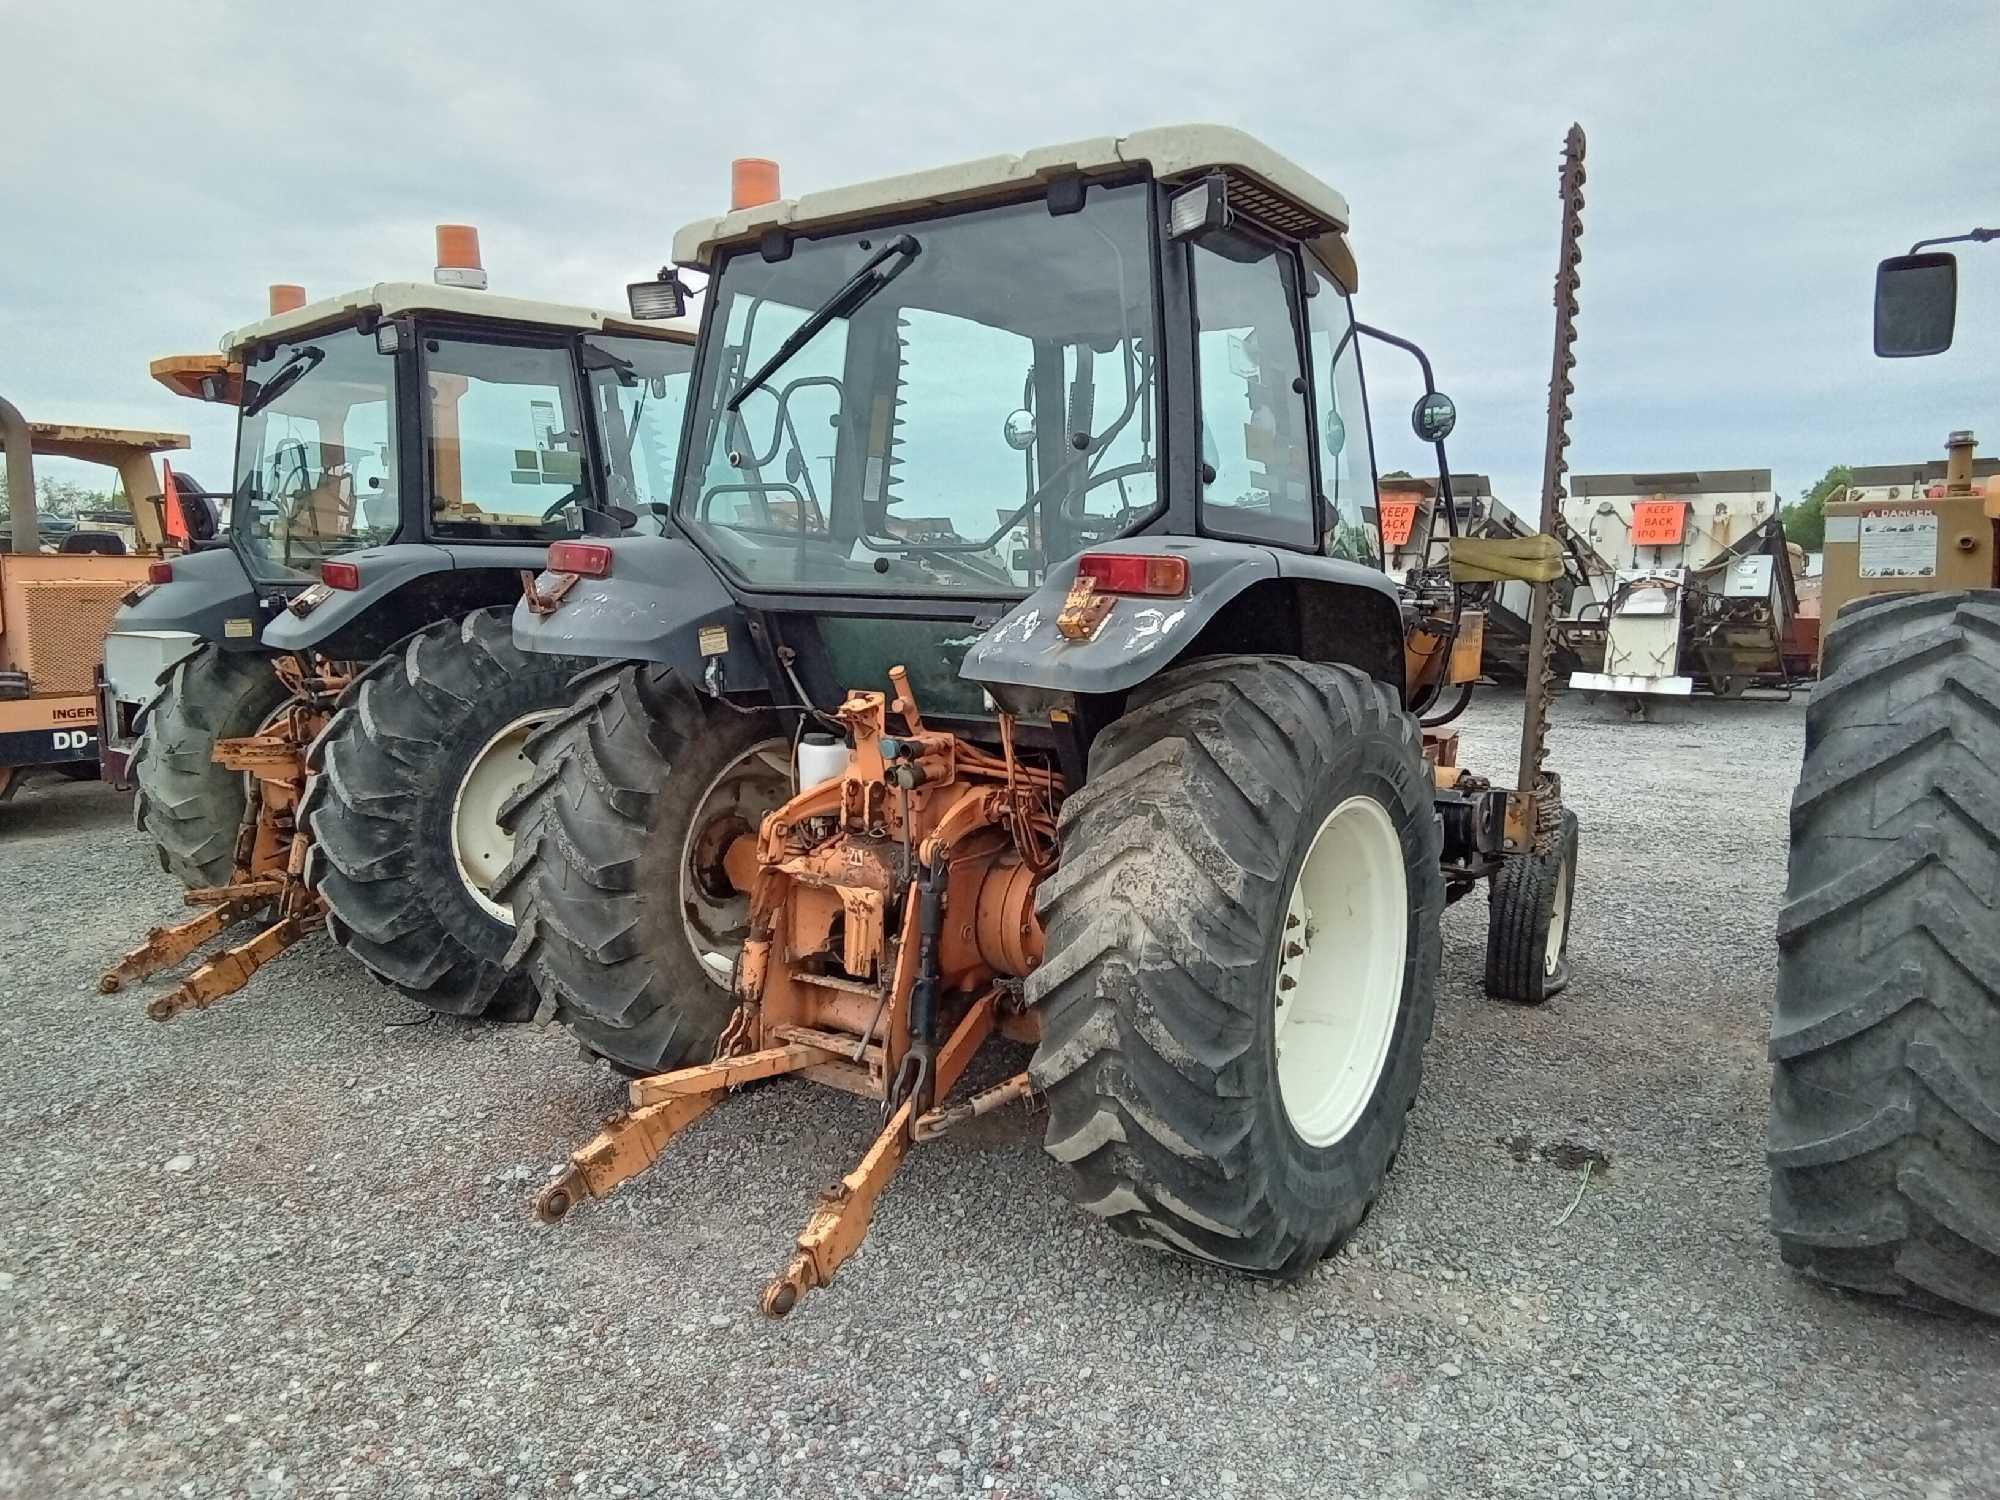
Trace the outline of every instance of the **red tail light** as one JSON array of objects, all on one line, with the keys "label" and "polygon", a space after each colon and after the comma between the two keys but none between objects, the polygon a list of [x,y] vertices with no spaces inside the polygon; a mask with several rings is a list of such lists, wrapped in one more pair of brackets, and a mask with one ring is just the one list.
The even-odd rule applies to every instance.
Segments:
[{"label": "red tail light", "polygon": [[330,588],[348,591],[359,591],[360,579],[358,564],[342,561],[325,561],[320,566],[320,580]]},{"label": "red tail light", "polygon": [[548,550],[547,566],[551,571],[572,573],[587,577],[598,578],[608,576],[612,567],[612,550],[608,545],[592,542],[565,541],[552,544]]},{"label": "red tail light", "polygon": [[1178,596],[1187,593],[1189,573],[1186,558],[1179,555],[1087,553],[1078,559],[1077,576],[1090,578],[1098,588],[1110,593],[1152,596]]},{"label": "red tail light", "polygon": [[147,568],[147,583],[161,585],[169,583],[173,580],[173,569],[171,561],[152,561]]}]

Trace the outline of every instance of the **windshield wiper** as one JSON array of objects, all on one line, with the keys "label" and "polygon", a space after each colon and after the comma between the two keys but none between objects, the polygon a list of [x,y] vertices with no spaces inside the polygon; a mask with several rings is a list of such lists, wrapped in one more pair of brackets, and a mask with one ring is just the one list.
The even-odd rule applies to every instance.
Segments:
[{"label": "windshield wiper", "polygon": [[[914,236],[905,233],[876,252],[853,276],[807,317],[760,368],[743,382],[725,403],[724,410],[732,413],[836,317],[850,317],[908,267],[922,249]],[[885,263],[895,257],[902,257],[895,266],[882,270]]]},{"label": "windshield wiper", "polygon": [[256,394],[243,404],[242,416],[253,416],[264,409],[293,386],[326,358],[324,351],[316,346],[310,346],[296,352],[285,364],[260,386]]}]

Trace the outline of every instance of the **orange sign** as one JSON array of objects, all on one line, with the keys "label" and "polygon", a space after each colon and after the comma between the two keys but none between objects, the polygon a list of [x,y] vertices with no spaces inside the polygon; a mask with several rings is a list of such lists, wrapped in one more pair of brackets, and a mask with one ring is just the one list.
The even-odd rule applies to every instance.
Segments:
[{"label": "orange sign", "polygon": [[1674,546],[1682,542],[1688,503],[1678,500],[1651,500],[1634,503],[1630,538],[1636,546]]},{"label": "orange sign", "polygon": [[1380,502],[1381,527],[1384,543],[1391,548],[1401,548],[1410,541],[1418,506],[1416,501],[1386,500]]}]

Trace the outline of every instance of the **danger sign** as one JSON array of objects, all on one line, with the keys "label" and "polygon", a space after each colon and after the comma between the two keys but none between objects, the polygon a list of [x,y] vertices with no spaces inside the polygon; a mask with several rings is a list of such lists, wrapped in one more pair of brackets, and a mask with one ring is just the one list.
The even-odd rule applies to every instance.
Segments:
[{"label": "danger sign", "polygon": [[1653,500],[1634,503],[1630,538],[1636,546],[1670,546],[1679,544],[1683,539],[1687,502],[1678,500]]},{"label": "danger sign", "polygon": [[1409,543],[1418,506],[1416,501],[1386,500],[1380,502],[1381,525],[1384,543],[1391,548],[1401,548]]}]

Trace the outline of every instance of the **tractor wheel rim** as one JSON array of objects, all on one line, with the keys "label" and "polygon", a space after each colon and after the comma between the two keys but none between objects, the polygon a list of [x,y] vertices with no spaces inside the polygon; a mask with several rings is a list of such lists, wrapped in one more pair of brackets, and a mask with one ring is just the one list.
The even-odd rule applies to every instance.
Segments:
[{"label": "tractor wheel rim", "polygon": [[500,728],[476,753],[456,789],[451,810],[450,827],[456,870],[467,892],[485,913],[511,927],[514,920],[511,905],[496,900],[491,894],[512,861],[515,839],[500,823],[500,809],[524,785],[533,768],[525,744],[536,729],[556,716],[558,709],[524,714]]},{"label": "tractor wheel rim", "polygon": [[1545,949],[1544,976],[1553,978],[1559,970],[1564,950],[1569,902],[1569,857],[1565,854],[1556,871],[1556,883],[1552,912]]},{"label": "tractor wheel rim", "polygon": [[748,929],[748,898],[740,892],[718,900],[712,879],[706,880],[696,867],[704,833],[723,819],[740,821],[754,834],[765,816],[790,798],[792,777],[789,741],[775,737],[749,747],[721,770],[705,788],[691,817],[679,860],[681,909],[686,937],[698,963],[718,986],[728,988]]},{"label": "tractor wheel rim", "polygon": [[1311,1146],[1326,1148],[1343,1139],[1356,1125],[1374,1094],[1387,1062],[1402,1001],[1408,933],[1408,884],[1400,839],[1386,809],[1372,798],[1356,795],[1334,807],[1316,833],[1290,892],[1279,940],[1274,1033],[1281,1100],[1293,1130]]}]

